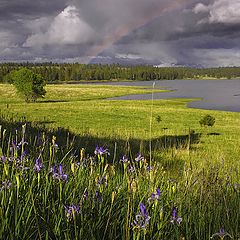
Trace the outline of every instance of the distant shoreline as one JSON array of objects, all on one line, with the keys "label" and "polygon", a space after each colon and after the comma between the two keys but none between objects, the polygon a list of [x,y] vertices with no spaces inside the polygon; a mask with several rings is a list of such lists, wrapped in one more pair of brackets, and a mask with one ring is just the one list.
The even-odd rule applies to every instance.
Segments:
[{"label": "distant shoreline", "polygon": [[47,82],[47,84],[83,84],[91,84],[102,83],[106,83],[113,82],[111,83],[124,82],[132,82],[132,83],[136,82],[140,82],[149,81],[147,82],[154,81],[158,82],[165,81],[177,81],[175,80],[182,81],[188,80],[205,81],[209,81],[214,80],[212,81],[225,80],[240,80],[240,78],[230,78],[232,79],[226,78],[188,78],[184,79],[170,79],[152,80],[89,80],[71,81],[55,81]]}]

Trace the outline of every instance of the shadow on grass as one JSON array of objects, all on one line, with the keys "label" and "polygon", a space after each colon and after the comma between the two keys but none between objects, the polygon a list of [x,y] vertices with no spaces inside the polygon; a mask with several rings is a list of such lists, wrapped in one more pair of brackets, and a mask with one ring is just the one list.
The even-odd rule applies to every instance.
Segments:
[{"label": "shadow on grass", "polygon": [[38,103],[62,103],[69,102],[71,101],[65,100],[40,100],[42,101],[38,101]]},{"label": "shadow on grass", "polygon": [[[49,121],[45,120],[47,121],[35,121],[35,124],[39,125],[44,125],[45,128],[45,124],[52,124],[56,122],[54,121]],[[42,127],[44,126],[40,126]]]},{"label": "shadow on grass", "polygon": [[[27,125],[26,130],[26,140],[29,144],[29,146],[34,145],[41,145],[41,141],[38,139],[41,139],[44,133],[45,137],[50,144],[53,136],[56,136],[56,142],[58,145],[60,150],[60,154],[63,155],[67,152],[72,149],[76,155],[80,155],[80,148],[85,148],[87,153],[93,155],[96,146],[102,146],[109,149],[111,156],[110,158],[113,159],[115,155],[116,157],[115,161],[119,161],[120,157],[124,155],[131,156],[134,160],[137,153],[140,153],[147,157],[149,156],[149,140],[143,140],[134,138],[127,140],[116,138],[97,137],[89,135],[90,134],[78,135],[74,134],[67,129],[62,128],[54,129],[49,129],[43,126],[46,122],[29,122],[9,120],[5,120],[0,118],[0,123],[2,131],[0,137],[1,138],[3,130],[7,129],[5,136],[5,141],[8,141],[10,135],[12,136],[18,133],[18,139],[21,139],[22,127],[23,123]],[[155,151],[170,149],[172,148],[177,149],[191,149],[192,145],[200,142],[201,134],[197,133],[188,133],[190,134],[170,136],[166,135],[157,137],[159,138],[152,139],[152,150]]]},{"label": "shadow on grass", "polygon": [[213,133],[209,133],[206,135],[211,136],[217,136],[222,135],[220,133],[212,132]]}]

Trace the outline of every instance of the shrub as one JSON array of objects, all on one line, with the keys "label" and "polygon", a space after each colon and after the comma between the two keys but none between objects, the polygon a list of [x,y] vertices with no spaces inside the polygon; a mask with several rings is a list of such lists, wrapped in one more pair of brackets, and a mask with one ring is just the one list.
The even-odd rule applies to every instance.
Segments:
[{"label": "shrub", "polygon": [[215,123],[215,117],[214,117],[210,115],[205,115],[199,122],[201,126],[211,126],[212,127]]},{"label": "shrub", "polygon": [[157,115],[159,116],[156,116],[156,120],[159,124],[162,120],[161,116]]}]

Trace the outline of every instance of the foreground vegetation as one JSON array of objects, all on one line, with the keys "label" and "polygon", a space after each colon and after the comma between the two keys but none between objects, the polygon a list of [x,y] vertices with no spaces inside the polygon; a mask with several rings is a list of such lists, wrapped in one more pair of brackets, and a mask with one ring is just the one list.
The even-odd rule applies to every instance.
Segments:
[{"label": "foreground vegetation", "polygon": [[[223,239],[240,239],[240,187],[239,164],[240,144],[239,140],[240,128],[239,113],[187,109],[185,105],[189,100],[125,101],[108,101],[103,98],[132,93],[140,93],[148,90],[138,88],[82,85],[48,85],[46,98],[34,104],[27,104],[18,98],[13,87],[9,85],[0,85],[1,126],[0,135],[0,239],[175,239]],[[207,113],[214,116],[216,121],[212,128],[200,127],[199,120]]]},{"label": "foreground vegetation", "polygon": [[[108,156],[108,150],[98,147],[92,152],[72,148],[72,139],[65,139],[70,143],[64,147],[60,146],[53,135],[51,140],[47,134],[28,135],[25,124],[19,134],[11,135],[8,130],[1,131],[1,188],[0,219],[1,223],[0,234],[1,239],[202,239],[208,239],[212,236],[216,237],[229,234],[236,240],[239,236],[240,209],[239,188],[239,179],[234,179],[229,175],[222,176],[222,171],[218,166],[194,169],[186,164],[183,171],[173,178],[170,170],[166,171],[161,162],[153,161],[142,155],[136,155],[132,152],[119,158],[115,156]],[[115,158],[115,162],[111,161]]]}]

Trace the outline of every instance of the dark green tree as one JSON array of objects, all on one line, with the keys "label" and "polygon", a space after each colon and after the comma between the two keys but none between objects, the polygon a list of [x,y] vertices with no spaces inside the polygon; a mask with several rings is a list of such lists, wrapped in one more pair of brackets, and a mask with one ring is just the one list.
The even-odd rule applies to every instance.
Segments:
[{"label": "dark green tree", "polygon": [[35,73],[29,69],[25,68],[20,68],[22,69],[11,71],[8,77],[9,81],[13,83],[13,84],[16,88],[18,93],[24,98],[26,102],[35,102],[37,98],[43,98],[46,93],[44,86],[46,85],[44,80],[40,74]]},{"label": "dark green tree", "polygon": [[205,115],[199,122],[201,126],[211,126],[212,127],[214,125],[215,121],[215,117],[214,117],[210,115]]}]

